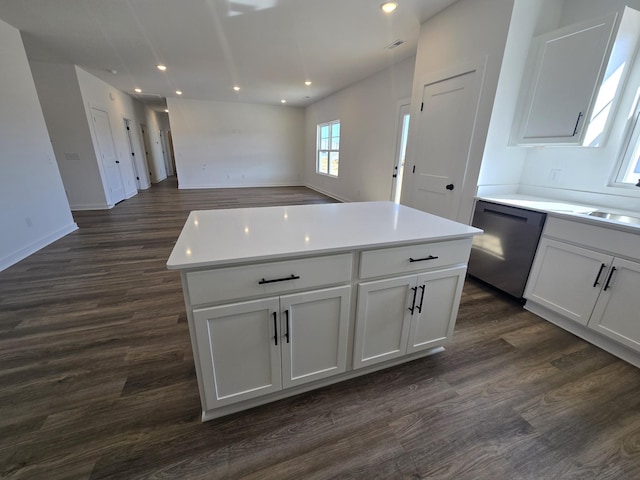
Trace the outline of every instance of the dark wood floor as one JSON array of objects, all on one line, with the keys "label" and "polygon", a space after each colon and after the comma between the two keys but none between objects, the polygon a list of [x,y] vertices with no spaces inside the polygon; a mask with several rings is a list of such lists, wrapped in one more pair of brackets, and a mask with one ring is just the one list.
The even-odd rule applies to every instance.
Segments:
[{"label": "dark wood floor", "polygon": [[178,191],[172,178],[107,211],[74,213],[80,229],[0,274],[0,479],[130,479],[145,478],[198,479],[556,479],[640,479],[640,371],[523,310],[521,306],[468,279],[465,287],[454,341],[442,354],[203,424],[199,420],[199,400],[178,273],[166,271],[165,262],[190,209],[324,202],[332,200],[303,188]]}]

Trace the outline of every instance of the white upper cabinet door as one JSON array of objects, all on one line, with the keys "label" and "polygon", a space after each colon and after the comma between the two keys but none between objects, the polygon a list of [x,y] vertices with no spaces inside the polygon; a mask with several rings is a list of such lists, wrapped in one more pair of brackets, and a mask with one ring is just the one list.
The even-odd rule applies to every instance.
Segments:
[{"label": "white upper cabinet door", "polygon": [[525,298],[552,310],[583,325],[587,325],[610,267],[613,260],[612,256],[567,244],[543,238],[540,243],[525,292]]},{"label": "white upper cabinet door", "polygon": [[615,258],[612,268],[604,282],[603,290],[599,298],[588,326],[593,329],[636,350],[640,350],[640,263]]},{"label": "white upper cabinet door", "polygon": [[280,298],[281,315],[282,375],[284,388],[306,383],[344,372],[346,368],[347,349],[349,332],[351,286],[339,287],[284,296]]},{"label": "white upper cabinet door", "polygon": [[277,317],[279,309],[279,301],[276,297],[267,299],[195,310],[193,314],[199,358],[201,366],[201,388],[204,395],[204,410],[230,404],[282,390],[279,319]]},{"label": "white upper cabinet door", "polygon": [[616,23],[617,13],[593,21],[569,26],[537,37],[533,40],[528,65],[526,69],[512,134],[511,143],[520,145],[551,144],[581,145],[586,131],[599,87],[602,82],[612,44],[613,31]]},{"label": "white upper cabinet door", "polygon": [[353,359],[353,368],[359,368],[405,355],[411,317],[411,308],[415,301],[417,291],[416,284],[416,275],[363,283],[358,286],[358,295],[355,337]]},{"label": "white upper cabinet door", "polygon": [[416,304],[412,318],[407,349],[407,354],[443,345],[444,341],[452,337],[459,306],[459,300],[463,287],[466,267],[459,267],[420,275],[417,282],[418,287]]}]

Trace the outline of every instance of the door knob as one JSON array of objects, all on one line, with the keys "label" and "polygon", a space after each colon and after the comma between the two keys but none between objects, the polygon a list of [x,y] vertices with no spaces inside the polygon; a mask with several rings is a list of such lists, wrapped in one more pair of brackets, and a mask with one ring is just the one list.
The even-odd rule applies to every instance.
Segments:
[{"label": "door knob", "polygon": [[454,189],[454,184],[449,184],[444,187],[448,190],[450,190],[450,191]]}]

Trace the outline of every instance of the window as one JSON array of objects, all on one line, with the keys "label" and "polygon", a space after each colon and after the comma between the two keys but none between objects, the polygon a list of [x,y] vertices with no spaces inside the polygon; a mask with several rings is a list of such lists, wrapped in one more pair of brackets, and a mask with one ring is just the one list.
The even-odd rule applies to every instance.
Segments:
[{"label": "window", "polygon": [[633,123],[630,134],[624,151],[624,155],[615,179],[615,183],[620,184],[627,184],[636,185],[640,180],[640,102],[639,102],[633,118]]},{"label": "window", "polygon": [[317,173],[325,174],[331,176],[337,177],[339,168],[340,120],[319,124],[317,127]]}]

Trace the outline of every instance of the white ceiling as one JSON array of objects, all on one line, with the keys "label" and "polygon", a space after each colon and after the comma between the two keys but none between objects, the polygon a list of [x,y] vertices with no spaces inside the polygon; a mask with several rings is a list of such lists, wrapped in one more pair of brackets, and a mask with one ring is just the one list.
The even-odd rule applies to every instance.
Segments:
[{"label": "white ceiling", "polygon": [[[420,24],[456,0],[397,0],[399,7],[392,15],[382,14],[380,0],[0,0],[0,18],[21,31],[29,59],[75,64],[115,87],[135,96],[133,88],[141,88],[145,94],[137,98],[164,109],[164,98],[177,96],[175,90],[183,91],[182,98],[278,104],[285,98],[288,105],[304,106],[415,54]],[[384,48],[396,40],[404,40],[405,44],[390,50]],[[161,62],[169,68],[163,73],[155,67]],[[241,91],[233,92],[232,85],[240,85]],[[303,84],[308,79],[314,83],[308,87]]]}]

